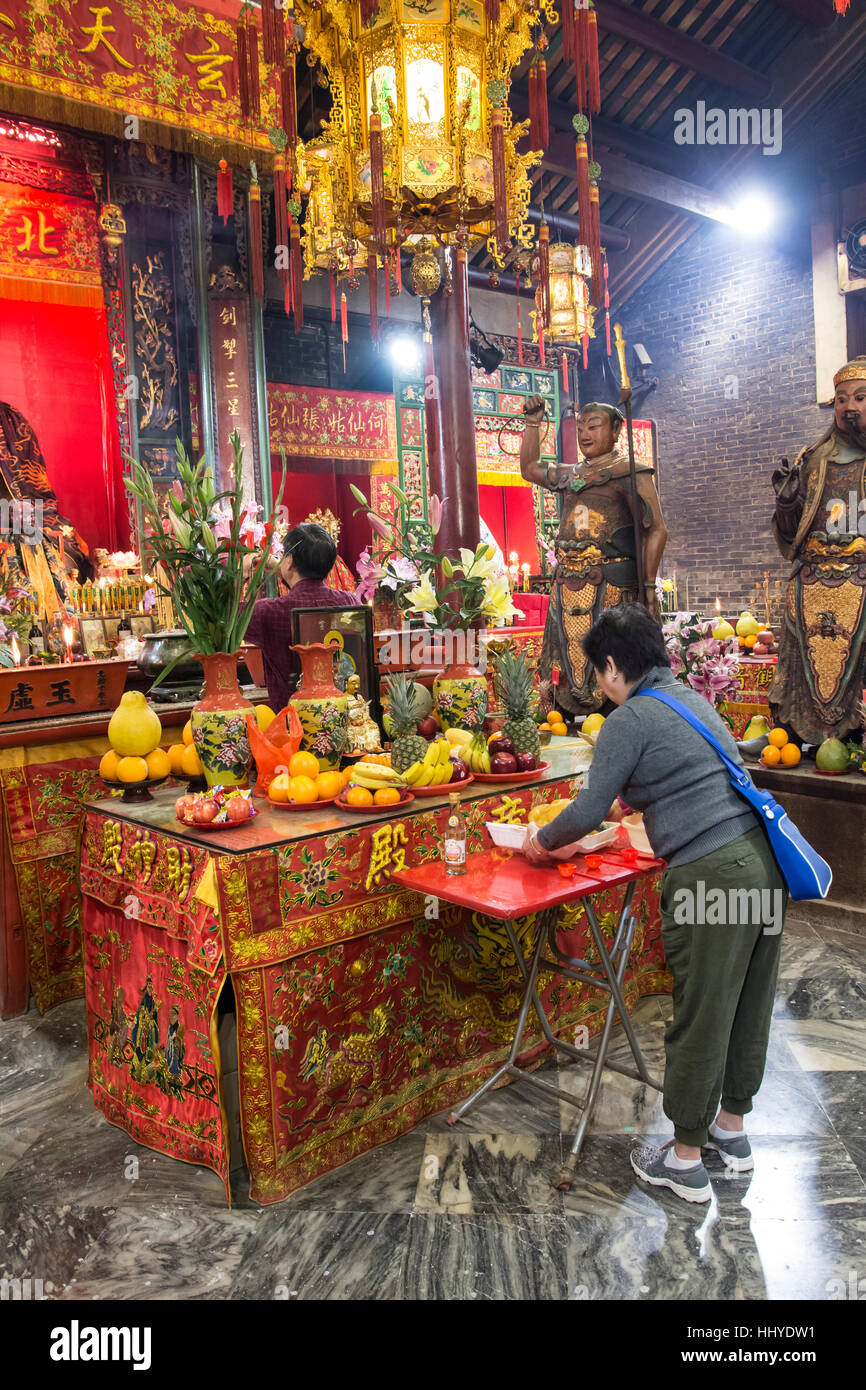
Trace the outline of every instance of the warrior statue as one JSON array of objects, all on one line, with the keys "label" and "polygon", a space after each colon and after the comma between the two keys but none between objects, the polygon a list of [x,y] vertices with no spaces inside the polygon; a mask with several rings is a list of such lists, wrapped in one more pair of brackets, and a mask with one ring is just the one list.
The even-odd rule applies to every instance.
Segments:
[{"label": "warrior statue", "polygon": [[784,628],[776,673],[768,698],[775,722],[783,725],[797,742],[819,743],[829,735],[845,740],[858,726],[858,708],[866,676],[866,356],[844,365],[834,376],[834,421],[819,442],[803,450],[791,467],[785,459],[771,478],[777,499],[772,527],[782,555],[793,562],[784,608]]},{"label": "warrior statue", "polygon": [[[556,702],[571,713],[584,715],[600,709],[605,701],[595,685],[593,671],[582,650],[581,642],[605,608],[622,603],[639,601],[632,488],[628,458],[616,449],[625,419],[616,406],[591,403],[581,407],[577,420],[577,440],[585,462],[545,467],[540,461],[540,428],[546,401],[536,395],[525,403],[526,426],[520,452],[521,474],[528,481],[561,494],[561,521],[555,544],[556,563],[539,667],[542,688],[548,689],[554,665],[560,671]],[[650,465],[636,464],[636,486],[640,507],[643,570],[646,604],[657,618],[656,574],[668,538]]]}]

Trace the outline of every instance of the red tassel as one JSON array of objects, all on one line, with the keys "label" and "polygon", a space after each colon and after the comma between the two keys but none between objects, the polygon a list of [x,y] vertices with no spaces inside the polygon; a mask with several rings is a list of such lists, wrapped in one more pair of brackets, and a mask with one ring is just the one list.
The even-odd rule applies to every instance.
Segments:
[{"label": "red tassel", "polygon": [[522,366],[524,362],[523,349],[522,323],[521,318],[521,307],[518,299],[517,322],[518,322],[517,333],[517,342],[518,364]]},{"label": "red tassel", "polygon": [[396,294],[402,293],[402,273],[401,250],[399,245],[395,247],[395,278]]},{"label": "red tassel", "polygon": [[589,38],[589,12],[587,6],[588,0],[578,0],[578,7],[576,11],[575,42],[576,100],[579,110],[584,111],[587,106],[587,77]]},{"label": "red tassel", "polygon": [[273,63],[276,67],[281,69],[285,61],[286,53],[286,46],[285,37],[286,31],[284,14],[282,9],[276,9],[274,16],[274,51]]},{"label": "red tassel", "polygon": [[588,355],[589,337],[588,332],[584,332],[582,339],[582,362],[584,371],[588,368]]},{"label": "red tassel", "polygon": [[599,194],[597,185],[593,184],[590,190],[590,241],[589,245],[592,264],[592,292],[593,300],[596,305],[600,304],[603,291],[601,256],[600,227]]},{"label": "red tassel", "polygon": [[562,45],[563,56],[566,61],[573,60],[575,55],[575,28],[574,5],[573,0],[562,0],[562,34],[563,38]]},{"label": "red tassel", "polygon": [[236,32],[238,77],[238,91],[242,120],[247,121],[250,116],[249,70],[248,55],[247,30],[245,16],[241,15],[238,20]]},{"label": "red tassel", "polygon": [[288,55],[280,76],[282,126],[288,138],[288,143],[292,150],[296,148],[298,139],[297,120],[297,104],[295,54],[293,52]]},{"label": "red tassel", "polygon": [[[545,367],[546,363],[545,356],[545,344],[544,331],[543,327],[539,327],[539,354],[541,367]],[[539,316],[539,324],[540,322],[540,314]]]},{"label": "red tassel", "polygon": [[360,7],[360,14],[362,26],[366,28],[378,12],[379,8],[379,0],[361,0]]},{"label": "red tassel", "polygon": [[530,132],[530,148],[536,151],[542,150],[543,146],[541,142],[538,112],[537,67],[534,63],[529,69],[528,80]]},{"label": "red tassel", "polygon": [[597,16],[593,8],[588,13],[588,47],[587,54],[588,76],[588,94],[589,110],[594,114],[599,114],[601,107]]},{"label": "red tassel", "polygon": [[233,181],[232,170],[223,158],[219,162],[217,177],[217,211],[224,224],[229,216],[233,216]]},{"label": "red tassel", "polygon": [[291,254],[290,252],[292,305],[294,316],[294,326],[296,331],[302,329],[304,324],[302,290],[302,264],[299,227],[293,222],[290,228]]},{"label": "red tassel", "polygon": [[834,0],[834,8],[836,13],[843,16],[847,11],[850,4],[850,0]]},{"label": "red tassel", "polygon": [[485,12],[489,25],[494,26],[498,26],[500,19],[500,0],[485,0]]},{"label": "red tassel", "polygon": [[341,292],[341,333],[343,352],[343,359],[344,373],[346,369],[346,345],[348,341],[348,328],[347,301],[345,291]]},{"label": "red tassel", "polygon": [[547,148],[549,141],[548,101],[547,92],[547,68],[545,59],[541,57],[537,64],[536,87],[536,95],[540,144],[538,148],[543,150]]},{"label": "red tassel", "polygon": [[608,263],[606,253],[603,254],[603,262],[604,294],[605,321],[606,351],[609,357],[611,353],[610,314],[609,310],[610,304],[610,300],[608,282]]},{"label": "red tassel", "polygon": [[259,65],[258,32],[252,12],[247,11],[247,50],[249,69],[249,91],[251,116],[258,122],[261,117],[260,82]]},{"label": "red tassel", "polygon": [[579,233],[583,245],[590,246],[590,196],[589,159],[586,141],[584,137],[578,137],[576,146]]},{"label": "red tassel", "polygon": [[504,127],[504,117],[501,109],[495,109],[492,114],[491,123],[491,139],[493,162],[494,192],[494,231],[497,251],[500,259],[504,258],[508,245],[508,225]]},{"label": "red tassel", "polygon": [[375,254],[369,254],[367,258],[367,271],[369,294],[371,330],[371,338],[374,345],[378,346],[379,340],[378,297],[378,271],[377,258]]},{"label": "red tassel", "polygon": [[568,366],[566,353],[563,351],[562,358],[562,369],[563,391],[564,395],[568,397],[569,391]]},{"label": "red tassel", "polygon": [[259,299],[264,299],[263,242],[260,184],[252,181],[249,191],[250,258],[253,295]]},{"label": "red tassel", "polygon": [[331,323],[336,323],[336,282],[333,274],[329,275],[330,283],[331,317]]},{"label": "red tassel", "polygon": [[371,215],[373,239],[378,251],[384,252],[386,243],[385,216],[385,198],[384,157],[381,119],[377,112],[370,116],[370,147],[372,211]]},{"label": "red tassel", "polygon": [[546,223],[542,222],[539,228],[539,287],[540,299],[539,303],[540,321],[545,329],[550,327],[550,274],[549,251],[549,229]]},{"label": "red tassel", "polygon": [[391,270],[392,258],[390,252],[384,262],[385,282],[385,291],[386,317],[390,317],[391,303],[390,283],[391,281]]},{"label": "red tassel", "polygon": [[265,64],[272,64],[276,61],[275,56],[275,25],[276,13],[273,7],[273,0],[261,0],[262,30],[262,54]]},{"label": "red tassel", "polygon": [[[287,205],[286,166],[285,155],[281,152],[276,154],[274,161],[275,238],[277,255],[283,261],[289,248],[289,229]],[[289,268],[283,264],[277,269],[281,282],[286,287],[289,277]],[[280,254],[280,247],[284,248],[282,256]]]}]

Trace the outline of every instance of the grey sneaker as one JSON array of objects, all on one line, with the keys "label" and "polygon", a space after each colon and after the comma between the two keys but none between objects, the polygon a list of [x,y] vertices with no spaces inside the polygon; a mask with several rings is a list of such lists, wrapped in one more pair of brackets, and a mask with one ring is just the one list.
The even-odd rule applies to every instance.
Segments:
[{"label": "grey sneaker", "polygon": [[706,1202],[712,1198],[712,1190],[704,1164],[700,1161],[688,1168],[675,1170],[666,1166],[665,1161],[667,1150],[671,1148],[674,1140],[659,1148],[647,1146],[633,1150],[630,1155],[630,1162],[636,1174],[651,1185],[668,1187],[678,1196],[689,1202]]},{"label": "grey sneaker", "polygon": [[745,1133],[739,1134],[735,1137],[730,1139],[722,1139],[714,1137],[709,1131],[707,1143],[702,1147],[717,1152],[728,1169],[735,1173],[742,1173],[750,1171],[754,1168],[754,1162],[749,1140]]}]

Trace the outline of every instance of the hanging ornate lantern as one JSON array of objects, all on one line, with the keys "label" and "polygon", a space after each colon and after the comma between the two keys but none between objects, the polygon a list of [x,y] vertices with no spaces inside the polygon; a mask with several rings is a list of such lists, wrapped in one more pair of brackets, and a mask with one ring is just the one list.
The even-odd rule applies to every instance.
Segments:
[{"label": "hanging ornate lantern", "polygon": [[591,276],[590,255],[587,246],[555,243],[549,247],[550,279],[550,324],[546,332],[547,341],[559,344],[580,344],[585,336],[594,337],[595,309],[590,302],[589,280]]}]

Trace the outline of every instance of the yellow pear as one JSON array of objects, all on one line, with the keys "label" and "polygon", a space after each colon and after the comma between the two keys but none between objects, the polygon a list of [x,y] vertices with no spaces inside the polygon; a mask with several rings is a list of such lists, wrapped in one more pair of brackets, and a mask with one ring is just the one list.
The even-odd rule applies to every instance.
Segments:
[{"label": "yellow pear", "polygon": [[731,637],[735,635],[733,626],[724,619],[720,619],[717,625],[713,630],[712,637],[718,640],[723,640]]},{"label": "yellow pear", "polygon": [[761,625],[754,616],[747,612],[741,615],[736,624],[736,632],[739,637],[743,637],[755,635],[762,630]]},{"label": "yellow pear", "polygon": [[148,706],[142,691],[129,691],[122,695],[119,706],[112,716],[108,728],[108,737],[112,747],[121,757],[145,757],[157,747],[162,735],[162,727],[158,715]]}]

